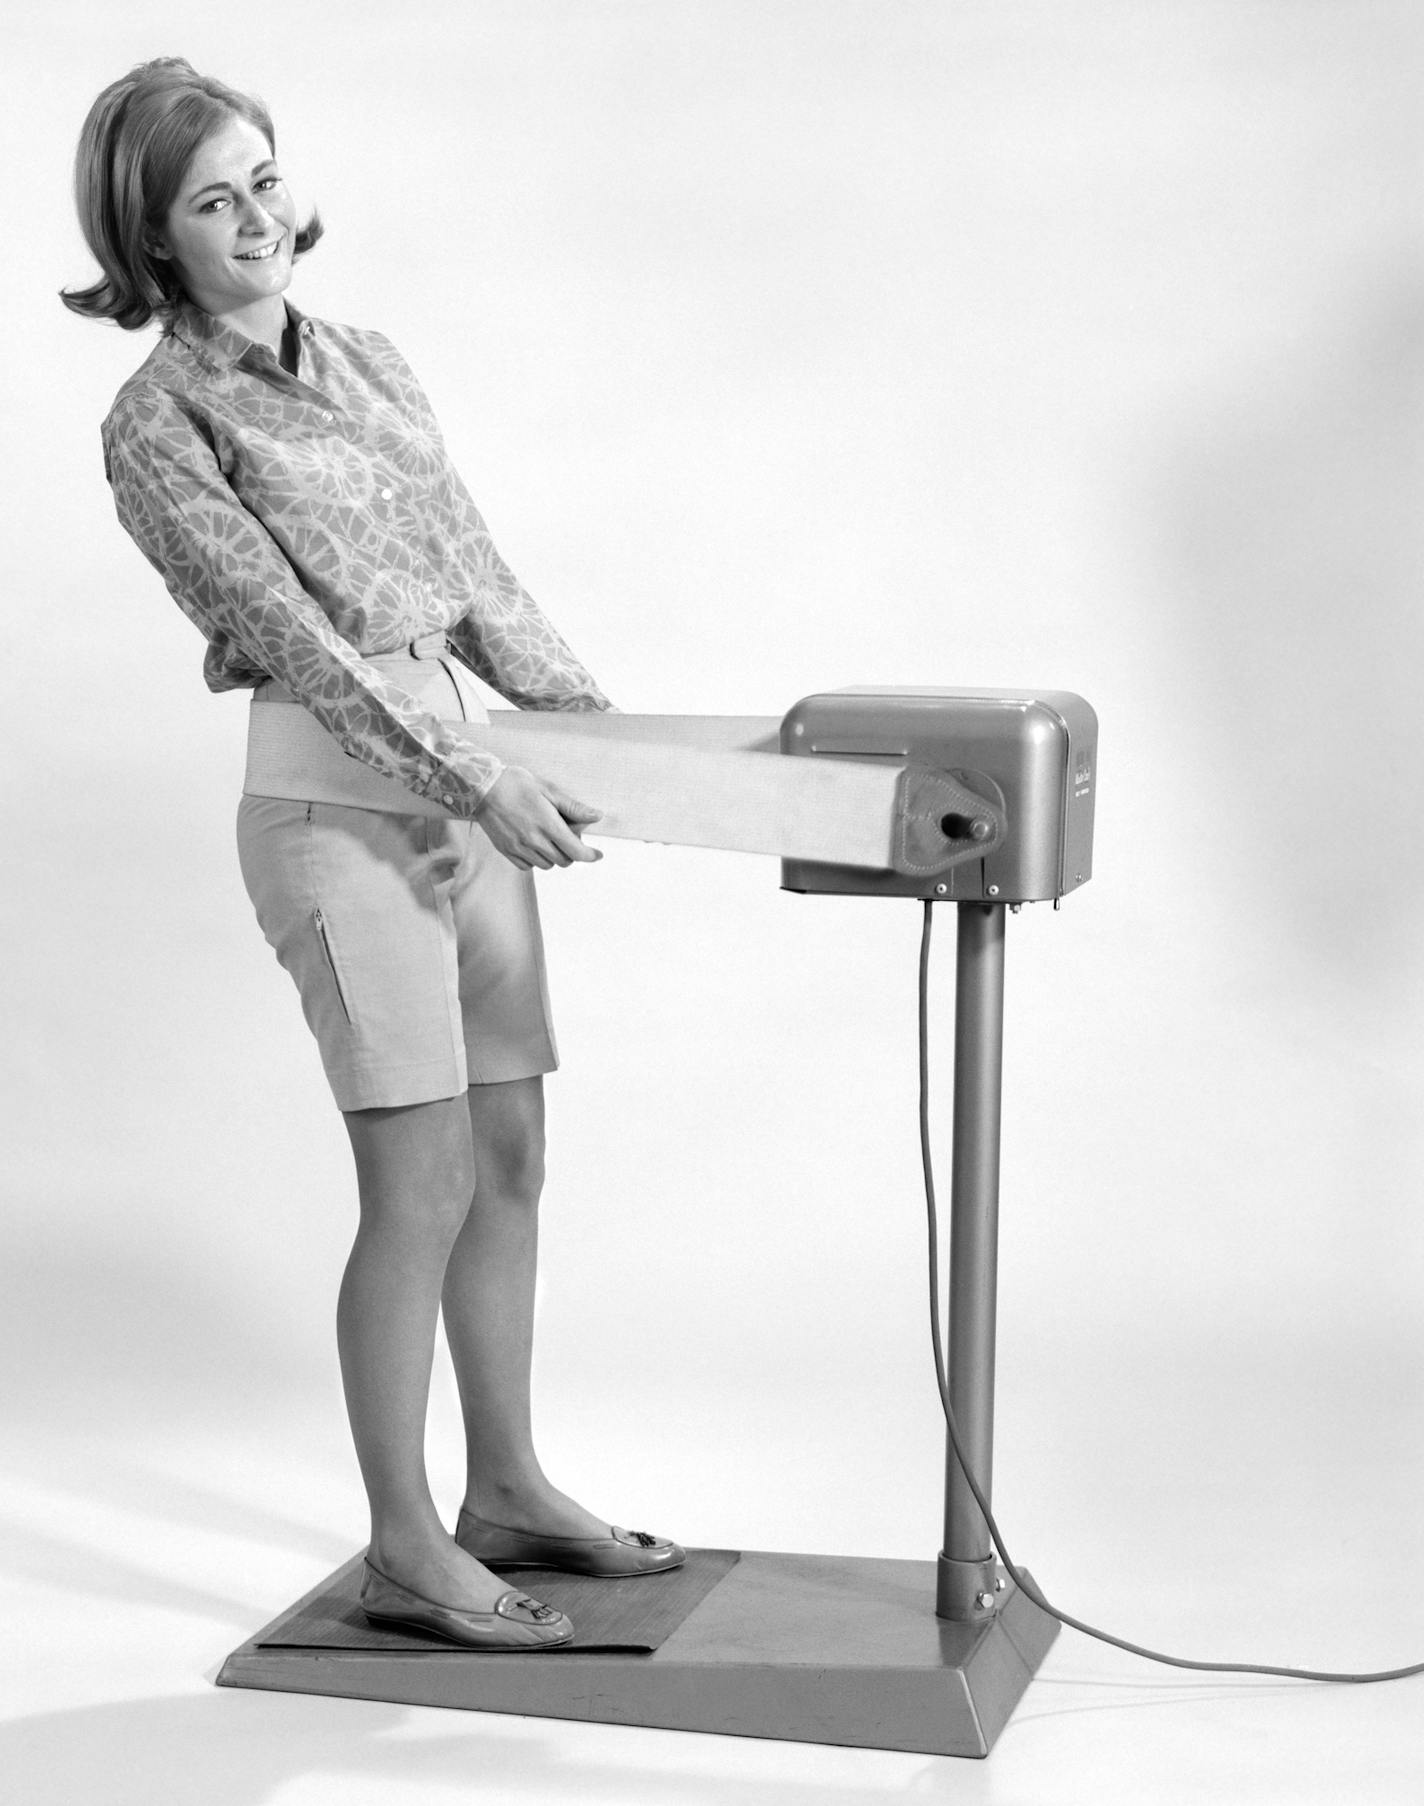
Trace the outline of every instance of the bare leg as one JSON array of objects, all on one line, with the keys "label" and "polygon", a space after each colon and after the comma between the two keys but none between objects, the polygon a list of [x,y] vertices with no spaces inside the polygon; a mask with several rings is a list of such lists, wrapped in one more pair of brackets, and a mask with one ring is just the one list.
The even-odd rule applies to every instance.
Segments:
[{"label": "bare leg", "polygon": [[534,1449],[531,1430],[530,1381],[539,1206],[544,1166],[544,1112],[542,1079],[536,1078],[470,1087],[468,1094],[469,1121],[477,1178],[473,1205],[451,1249],[443,1290],[444,1319],[463,1403],[468,1463],[465,1507],[494,1522],[546,1534],[606,1537],[609,1526],[555,1488],[545,1477]]},{"label": "bare leg", "polygon": [[433,1344],[442,1280],[451,1249],[469,1210],[475,1172],[468,1111],[463,1096],[426,1104],[346,1113],[345,1119],[356,1162],[361,1218],[338,1298],[338,1344],[351,1429],[371,1508],[371,1559],[392,1578],[445,1604],[487,1611],[508,1585],[458,1548],[439,1519],[429,1489],[424,1460],[424,1440]]}]

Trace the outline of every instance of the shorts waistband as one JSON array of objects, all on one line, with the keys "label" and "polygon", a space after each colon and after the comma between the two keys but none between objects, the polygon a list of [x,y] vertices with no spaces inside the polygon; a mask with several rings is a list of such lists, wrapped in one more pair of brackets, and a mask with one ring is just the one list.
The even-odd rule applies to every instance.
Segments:
[{"label": "shorts waistband", "polygon": [[443,631],[437,630],[415,639],[407,644],[387,653],[362,655],[370,662],[377,664],[399,664],[413,660],[434,660],[445,656],[448,650],[446,636]]}]

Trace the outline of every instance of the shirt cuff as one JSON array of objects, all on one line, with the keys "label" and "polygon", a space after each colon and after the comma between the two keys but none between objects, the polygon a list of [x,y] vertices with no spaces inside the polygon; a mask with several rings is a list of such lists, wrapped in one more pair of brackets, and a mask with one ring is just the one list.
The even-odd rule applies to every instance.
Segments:
[{"label": "shirt cuff", "polygon": [[411,784],[410,788],[430,801],[439,804],[460,820],[475,820],[495,784],[506,768],[505,763],[491,756],[492,770],[478,780],[460,777],[450,770],[439,771],[423,783]]}]

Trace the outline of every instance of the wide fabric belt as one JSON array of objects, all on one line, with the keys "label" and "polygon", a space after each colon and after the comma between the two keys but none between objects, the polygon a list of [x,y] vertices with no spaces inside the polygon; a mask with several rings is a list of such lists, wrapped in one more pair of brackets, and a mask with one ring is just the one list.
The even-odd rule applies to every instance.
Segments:
[{"label": "wide fabric belt", "polygon": [[[370,661],[451,723],[454,734],[602,810],[592,835],[751,852],[924,876],[985,855],[1003,831],[996,817],[994,841],[952,840],[944,823],[956,815],[978,818],[990,807],[947,773],[885,757],[790,758],[780,752],[780,722],[774,718],[634,716],[598,711],[496,711],[493,717],[436,653],[417,650]],[[253,697],[245,790],[251,795],[343,805],[399,814],[446,817],[454,810],[409,790],[347,755],[310,713],[278,687],[263,685]]]},{"label": "wide fabric belt", "polygon": [[[453,812],[438,801],[422,796],[350,755],[285,685],[269,679],[256,687],[250,708],[244,793],[253,796],[333,804],[399,814],[447,818]],[[447,656],[444,635],[428,635],[395,653],[367,656],[366,661],[441,720],[487,723],[489,717],[469,678],[455,660]]]}]

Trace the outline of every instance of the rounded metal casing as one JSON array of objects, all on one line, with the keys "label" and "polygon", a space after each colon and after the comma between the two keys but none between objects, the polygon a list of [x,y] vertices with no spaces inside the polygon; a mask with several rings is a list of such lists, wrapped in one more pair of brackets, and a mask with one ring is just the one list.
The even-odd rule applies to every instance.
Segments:
[{"label": "rounded metal casing", "polygon": [[782,720],[781,750],[792,756],[885,759],[944,773],[1003,811],[1007,831],[986,857],[963,860],[933,877],[795,860],[782,861],[782,887],[799,892],[928,897],[940,900],[1009,903],[1059,899],[1091,877],[1098,718],[1084,698],[1067,691],[867,686],[814,694],[799,701]]}]

